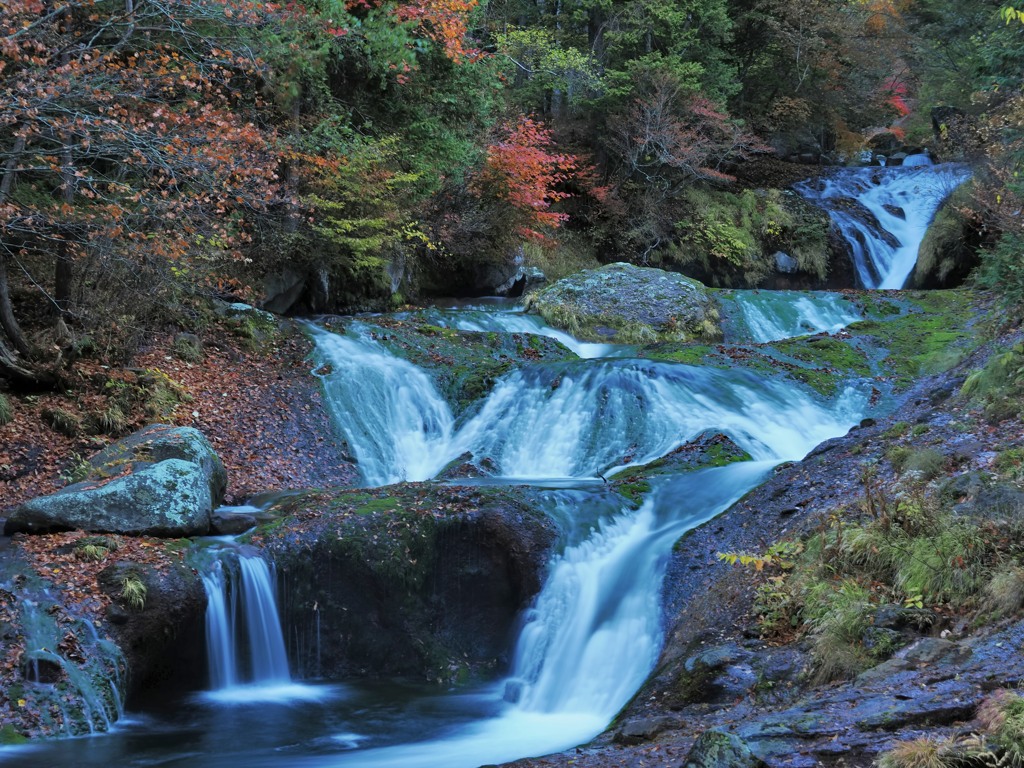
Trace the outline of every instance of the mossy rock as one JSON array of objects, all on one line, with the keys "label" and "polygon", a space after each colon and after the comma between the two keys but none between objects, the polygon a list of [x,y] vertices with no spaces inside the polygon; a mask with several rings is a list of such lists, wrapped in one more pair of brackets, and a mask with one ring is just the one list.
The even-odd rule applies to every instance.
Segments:
[{"label": "mossy rock", "polygon": [[512,488],[462,487],[416,482],[372,490],[329,490],[310,492],[287,500],[275,511],[284,516],[274,524],[262,526],[249,539],[272,556],[285,586],[281,610],[287,636],[297,638],[296,673],[303,676],[402,676],[444,683],[470,676],[486,676],[507,664],[508,639],[519,613],[540,588],[542,575],[556,536],[554,524],[532,505],[528,490]]},{"label": "mossy rock", "polygon": [[538,313],[550,324],[586,341],[626,343],[652,343],[658,341],[716,340],[721,338],[718,306],[706,288],[697,281],[677,273],[616,262],[595,270],[587,270],[565,278],[527,297],[526,304],[529,309]]},{"label": "mossy rock", "polygon": [[107,447],[91,459],[85,479],[49,495],[30,500],[14,510],[6,522],[5,532],[43,533],[78,529],[92,532],[179,537],[207,534],[210,529],[212,509],[222,501],[226,483],[226,472],[220,459],[204,436],[194,428],[151,425]]},{"label": "mossy rock", "polygon": [[394,354],[408,360],[424,370],[431,376],[456,415],[463,413],[469,406],[486,396],[497,381],[507,372],[526,363],[577,359],[576,355],[553,338],[527,333],[465,331],[433,325],[420,318],[374,318],[380,330],[374,332],[374,338]]},{"label": "mossy rock", "polygon": [[752,457],[727,436],[713,431],[707,431],[663,457],[637,468],[628,470],[615,478],[612,484],[617,493],[625,497],[637,507],[651,488],[651,481],[656,478],[668,475],[676,475],[705,468],[722,466],[739,461],[749,461]]}]

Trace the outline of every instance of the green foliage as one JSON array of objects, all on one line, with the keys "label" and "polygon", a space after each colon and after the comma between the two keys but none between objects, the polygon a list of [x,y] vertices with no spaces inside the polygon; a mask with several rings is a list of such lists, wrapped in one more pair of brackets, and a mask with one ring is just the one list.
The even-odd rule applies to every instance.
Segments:
[{"label": "green foliage", "polygon": [[977,283],[982,287],[996,292],[1004,309],[1014,318],[1019,318],[1024,304],[1024,234],[1013,232],[1006,232],[998,241],[994,248],[983,252],[981,266],[974,274]]},{"label": "green foliage", "polygon": [[714,285],[754,287],[775,271],[774,253],[781,250],[796,258],[800,269],[823,279],[827,273],[827,223],[819,212],[808,211],[806,206],[792,196],[777,190],[758,192],[749,189],[738,193],[690,187],[683,193],[684,217],[675,225],[681,241],[659,253],[658,258],[673,264],[699,266],[706,281]]},{"label": "green foliage", "polygon": [[119,543],[116,538],[105,536],[90,536],[78,540],[75,544],[75,553],[78,558],[83,560],[103,561],[109,553],[116,551],[119,547]]},{"label": "green foliage", "polygon": [[73,437],[81,433],[82,426],[79,418],[77,415],[66,409],[58,407],[47,407],[42,410],[41,414],[44,421],[48,424],[56,431],[66,436]]},{"label": "green foliage", "polygon": [[8,398],[0,391],[0,426],[8,424],[13,420],[13,412]]},{"label": "green foliage", "polygon": [[1016,417],[1020,414],[1024,405],[1024,343],[1018,343],[1007,351],[990,357],[984,368],[973,372],[968,376],[960,393],[983,405],[986,418],[993,422]]},{"label": "green foliage", "polygon": [[120,595],[130,607],[136,610],[142,610],[145,606],[148,590],[145,584],[137,574],[128,574],[121,578],[121,588]]},{"label": "green foliage", "polygon": [[173,353],[182,361],[192,363],[198,363],[202,361],[204,357],[201,340],[186,335],[180,335],[174,339],[171,349]]},{"label": "green foliage", "polygon": [[900,742],[890,750],[881,756],[878,763],[879,768],[951,768],[955,765],[959,765],[959,751],[955,749],[949,740],[935,740],[923,737],[909,741]]}]

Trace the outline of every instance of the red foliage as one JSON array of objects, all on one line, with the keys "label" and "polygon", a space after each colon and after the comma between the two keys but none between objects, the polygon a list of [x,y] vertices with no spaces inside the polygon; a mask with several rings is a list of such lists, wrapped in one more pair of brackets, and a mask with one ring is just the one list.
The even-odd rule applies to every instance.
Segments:
[{"label": "red foliage", "polygon": [[485,185],[495,188],[498,195],[509,202],[525,218],[519,229],[521,234],[536,239],[543,239],[542,230],[560,226],[567,218],[566,214],[550,210],[552,204],[569,196],[566,192],[558,190],[558,186],[569,179],[578,166],[578,159],[570,154],[558,154],[550,151],[554,144],[551,131],[534,118],[522,116],[515,122],[507,122],[500,128],[505,137],[488,147],[483,178]]}]

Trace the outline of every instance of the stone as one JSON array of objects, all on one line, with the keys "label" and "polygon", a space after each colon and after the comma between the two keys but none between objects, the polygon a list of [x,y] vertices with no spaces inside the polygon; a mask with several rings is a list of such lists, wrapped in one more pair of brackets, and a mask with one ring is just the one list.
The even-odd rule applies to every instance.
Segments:
[{"label": "stone", "polygon": [[650,741],[662,732],[678,725],[677,719],[669,716],[661,716],[657,717],[641,718],[628,721],[620,728],[616,732],[613,739],[617,744],[634,745]]},{"label": "stone", "polygon": [[22,533],[46,533],[70,530],[83,530],[92,532],[173,537],[203,535],[209,532],[212,506],[208,480],[199,465],[177,459],[168,459],[99,485],[92,481],[76,483],[49,495],[30,500],[16,509],[5,524],[5,534]]},{"label": "stone", "polygon": [[658,341],[718,340],[722,337],[718,305],[700,282],[677,273],[623,263],[615,263],[593,270],[586,270],[572,275],[529,295],[526,300],[527,308],[541,314],[547,322],[584,340],[626,343],[652,343]]},{"label": "stone", "polygon": [[717,729],[709,729],[700,735],[689,752],[684,764],[685,768],[763,768],[767,765],[752,752],[749,745],[738,736]]},{"label": "stone", "polygon": [[781,251],[777,251],[772,257],[775,263],[776,271],[786,274],[792,274],[799,270],[799,264],[797,260],[791,256]]},{"label": "stone", "polygon": [[68,486],[52,494],[31,500],[16,508],[5,523],[5,533],[42,533],[78,529],[92,532],[175,537],[203,535],[210,531],[212,509],[223,499],[227,478],[222,462],[204,436],[194,428],[151,425],[108,446],[89,460],[90,470],[85,480]]}]

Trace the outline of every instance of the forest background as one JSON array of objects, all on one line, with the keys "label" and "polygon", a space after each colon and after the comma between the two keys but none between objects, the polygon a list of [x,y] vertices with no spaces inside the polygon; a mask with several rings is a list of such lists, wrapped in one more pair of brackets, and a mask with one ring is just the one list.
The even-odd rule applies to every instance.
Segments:
[{"label": "forest background", "polygon": [[[614,260],[679,269],[715,285],[756,286],[765,278],[773,251],[822,250],[826,229],[779,190],[754,191],[792,181],[774,165],[769,183],[745,170],[773,158],[834,163],[886,145],[943,147],[946,158],[972,161],[976,179],[956,205],[983,249],[975,280],[999,289],[1008,308],[1024,306],[1021,163],[1024,158],[1024,11],[1003,2],[944,0],[363,0],[272,3],[234,0],[6,0],[0,13],[0,386],[24,390],[61,387],[80,360],[123,363],[153,331],[198,331],[210,320],[209,297],[255,302],[291,291],[289,310],[307,312],[389,308],[421,296],[473,294],[493,269],[528,264],[555,278],[581,267]],[[811,265],[824,279],[828,265]]]}]

